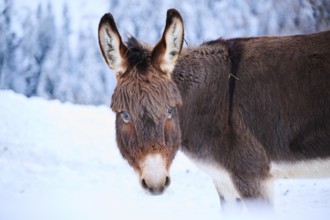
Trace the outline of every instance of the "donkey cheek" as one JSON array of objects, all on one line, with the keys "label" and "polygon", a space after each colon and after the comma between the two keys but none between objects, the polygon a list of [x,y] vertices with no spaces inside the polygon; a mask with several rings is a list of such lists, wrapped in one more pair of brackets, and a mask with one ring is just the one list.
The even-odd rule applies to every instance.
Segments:
[{"label": "donkey cheek", "polygon": [[177,127],[174,121],[172,120],[165,124],[165,137],[166,145],[169,146],[174,146],[172,147],[176,148],[175,146],[179,145],[180,139],[180,131]]},{"label": "donkey cheek", "polygon": [[135,135],[136,135],[136,133],[134,125],[131,123],[127,124],[123,124],[121,128],[121,132],[126,135],[128,136]]},{"label": "donkey cheek", "polygon": [[172,119],[171,121],[167,122],[165,126],[165,140],[168,151],[167,161],[168,167],[170,166],[179,148],[180,142],[180,131],[181,130],[177,129],[176,125]]},{"label": "donkey cheek", "polygon": [[165,128],[165,133],[169,135],[170,136],[171,136],[177,132],[177,128],[175,123],[174,120],[170,120],[165,123],[165,127],[164,130]]},{"label": "donkey cheek", "polygon": [[133,124],[122,124],[117,131],[117,141],[121,154],[134,169],[137,173],[141,172],[140,168],[138,164],[138,160],[140,156],[141,153],[139,149],[137,148],[138,144],[135,128]]}]

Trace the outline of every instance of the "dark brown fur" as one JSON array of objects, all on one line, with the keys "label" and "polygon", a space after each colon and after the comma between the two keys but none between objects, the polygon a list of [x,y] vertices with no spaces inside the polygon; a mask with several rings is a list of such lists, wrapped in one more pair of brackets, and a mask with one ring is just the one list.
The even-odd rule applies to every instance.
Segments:
[{"label": "dark brown fur", "polygon": [[[184,104],[180,110],[186,114],[180,114],[181,128],[183,133],[183,143],[190,142],[191,137],[201,137],[201,132],[206,131],[214,138],[214,134],[237,133],[241,136],[237,129],[247,129],[251,136],[263,146],[269,159],[286,161],[330,157],[330,151],[330,120],[330,31],[316,34],[287,37],[270,37],[243,39],[221,40],[182,55],[173,73],[174,81],[179,85]],[[217,47],[226,48],[225,52],[216,55],[207,53]],[[203,65],[203,71],[196,67],[195,59],[199,65]],[[218,134],[220,139],[231,139]],[[197,126],[190,125],[193,118]],[[186,76],[189,71],[189,78],[195,80],[191,82]],[[233,73],[238,79],[228,76]],[[205,115],[199,122],[195,120]],[[233,125],[225,122],[232,120]],[[195,58],[191,59],[191,54],[195,54]],[[205,124],[205,129],[199,128]],[[205,135],[202,140],[208,140]],[[192,106],[198,107],[196,111]],[[212,124],[220,126],[208,126]],[[200,135],[194,136],[195,132]],[[188,141],[184,140],[185,135]],[[217,115],[217,111],[222,113]],[[188,146],[192,144],[182,144]]]},{"label": "dark brown fur", "polygon": [[[330,157],[330,31],[316,34],[286,37],[267,37],[243,39],[218,40],[182,54],[173,73],[174,81],[178,84],[183,100],[183,104],[179,111],[183,150],[203,160],[215,160],[231,172],[242,196],[250,198],[261,196],[258,187],[251,187],[259,183],[259,179],[267,178],[270,161],[287,161],[291,162],[305,160]],[[235,75],[237,79],[229,74]]]},{"label": "dark brown fur", "polygon": [[[213,161],[229,172],[241,198],[264,198],[261,182],[269,177],[270,162],[292,162],[330,158],[330,31],[315,34],[281,37],[240,38],[227,40],[221,39],[205,43],[198,47],[183,49],[172,73],[168,73],[160,68],[160,58],[166,47],[163,36],[154,49],[140,43],[133,38],[128,39],[126,55],[127,69],[120,77],[112,98],[111,108],[117,113],[116,128],[118,145],[122,154],[135,169],[140,172],[138,162],[143,157],[153,151],[167,155],[169,167],[179,146],[185,152],[200,161]],[[133,123],[125,124],[119,115],[125,111],[132,113]],[[164,34],[171,22],[171,15],[182,19],[174,9],[169,13]],[[171,106],[175,108],[172,118],[168,121],[164,115],[167,109]]]}]

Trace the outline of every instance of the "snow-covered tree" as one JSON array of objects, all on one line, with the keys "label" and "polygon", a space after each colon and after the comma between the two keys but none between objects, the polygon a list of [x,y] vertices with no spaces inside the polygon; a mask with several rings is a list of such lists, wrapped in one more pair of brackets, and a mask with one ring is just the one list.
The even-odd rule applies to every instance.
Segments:
[{"label": "snow-covered tree", "polygon": [[31,83],[30,84],[30,95],[37,95],[38,84],[40,83],[40,77],[43,65],[47,56],[52,49],[56,38],[56,30],[54,16],[52,6],[48,1],[46,13],[44,13],[42,6],[40,3],[37,12],[38,29],[37,30],[35,40],[35,52],[34,56],[36,64],[39,68],[34,75]]},{"label": "snow-covered tree", "polygon": [[124,41],[129,34],[138,38],[139,40],[153,44],[158,40],[163,31],[167,9],[174,8],[178,9],[183,17],[185,26],[185,40],[188,45],[198,45],[204,41],[216,39],[220,37],[228,38],[249,36],[272,35],[283,35],[309,33],[330,29],[330,0],[324,0],[202,0],[194,0],[184,1],[174,0],[168,1],[112,0],[103,2],[96,7],[86,7],[79,1],[36,1],[26,4],[19,0],[0,0],[0,89],[11,89],[29,96],[37,95],[47,98],[86,104],[92,104],[109,103],[110,94],[115,84],[115,77],[106,66],[101,56],[97,41],[97,23],[104,12],[96,11],[100,8],[106,8],[113,14]]},{"label": "snow-covered tree", "polygon": [[[1,84],[2,69],[4,62],[6,49],[7,41],[6,43],[6,38],[5,34],[0,34],[0,82]],[[4,13],[5,13],[7,5],[5,3],[7,2],[4,0],[0,0],[0,33],[5,33],[5,32],[7,28],[6,26],[7,26]],[[0,83],[0,87],[1,89],[1,85]]]},{"label": "snow-covered tree", "polygon": [[[5,42],[3,47],[4,48],[3,64],[1,70],[2,75],[1,80],[3,88],[8,88],[20,93],[30,96],[37,95],[36,90],[40,77],[40,73],[43,62],[46,55],[51,49],[55,34],[54,31],[54,16],[52,13],[52,9],[50,4],[48,4],[46,13],[44,12],[41,4],[39,4],[36,14],[27,13],[23,13],[15,17],[7,15],[13,11],[10,0],[5,0],[7,7],[3,16],[5,19],[4,34],[2,38]],[[11,26],[11,22],[15,22],[15,30],[12,30]],[[53,31],[51,32],[47,29],[48,28]]]},{"label": "snow-covered tree", "polygon": [[22,93],[28,96],[35,95],[34,91],[36,83],[39,78],[40,66],[37,62],[35,57],[36,53],[37,44],[35,44],[35,36],[36,38],[35,26],[32,20],[31,15],[28,14],[25,18],[22,24],[22,36],[18,42],[18,46],[14,52],[11,57],[11,61],[15,63],[15,68],[13,68],[9,74],[11,75],[11,89],[17,92]]},{"label": "snow-covered tree", "polygon": [[[74,77],[74,71],[75,63],[73,58],[69,41],[69,38],[71,34],[70,25],[70,17],[67,5],[64,4],[62,12],[63,22],[62,26],[59,32],[56,36],[56,40],[51,43],[55,45],[49,54],[47,54],[43,57],[45,60],[44,65],[42,69],[42,76],[41,76],[38,88],[38,94],[43,97],[52,99],[56,98],[62,101],[67,101],[74,102],[74,98],[72,90],[73,83]],[[46,30],[51,33],[51,29]],[[47,48],[50,48],[46,45],[43,45]],[[45,36],[39,36],[42,37],[47,37]]]},{"label": "snow-covered tree", "polygon": [[0,28],[1,32],[0,41],[1,46],[0,47],[0,89],[6,89],[11,88],[12,81],[12,77],[10,73],[15,67],[14,61],[10,58],[14,56],[15,51],[17,47],[17,41],[16,34],[12,30],[13,3],[13,0],[2,0],[0,6],[0,13],[1,11],[0,19]]},{"label": "snow-covered tree", "polygon": [[87,104],[100,104],[109,102],[110,92],[112,91],[114,83],[114,76],[110,74],[107,68],[104,64],[103,58],[101,56],[99,49],[97,45],[97,40],[92,32],[93,28],[91,27],[85,31],[81,31],[79,35],[79,44],[77,62],[77,70],[78,76],[76,80],[76,85],[74,85],[75,91],[74,90],[76,103]]}]

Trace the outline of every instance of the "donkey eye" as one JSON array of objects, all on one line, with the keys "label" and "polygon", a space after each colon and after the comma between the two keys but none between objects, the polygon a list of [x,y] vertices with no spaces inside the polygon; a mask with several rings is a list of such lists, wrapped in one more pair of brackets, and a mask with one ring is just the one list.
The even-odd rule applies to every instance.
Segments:
[{"label": "donkey eye", "polygon": [[169,120],[170,119],[172,115],[173,111],[173,107],[170,107],[167,109],[166,116]]},{"label": "donkey eye", "polygon": [[131,122],[131,115],[127,112],[121,112],[121,116],[124,122],[127,123]]}]

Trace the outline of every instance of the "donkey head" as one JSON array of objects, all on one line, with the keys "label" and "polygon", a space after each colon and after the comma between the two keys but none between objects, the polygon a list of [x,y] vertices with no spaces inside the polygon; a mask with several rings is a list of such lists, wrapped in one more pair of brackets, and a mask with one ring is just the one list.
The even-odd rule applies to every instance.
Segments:
[{"label": "donkey head", "polygon": [[122,155],[134,169],[138,173],[141,184],[146,191],[154,195],[161,194],[170,183],[169,170],[171,164],[180,145],[181,134],[177,110],[177,107],[181,105],[181,97],[178,89],[171,76],[173,70],[177,59],[181,51],[183,42],[183,22],[179,13],[176,10],[172,9],[167,11],[167,17],[165,29],[161,38],[154,47],[149,46],[141,43],[132,37],[128,39],[127,44],[123,43],[116,26],[114,19],[110,13],[104,15],[101,20],[99,26],[99,44],[104,58],[111,70],[116,74],[117,84],[112,97],[111,108],[116,114],[116,133],[117,143]]}]

